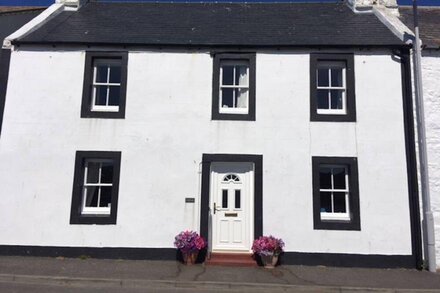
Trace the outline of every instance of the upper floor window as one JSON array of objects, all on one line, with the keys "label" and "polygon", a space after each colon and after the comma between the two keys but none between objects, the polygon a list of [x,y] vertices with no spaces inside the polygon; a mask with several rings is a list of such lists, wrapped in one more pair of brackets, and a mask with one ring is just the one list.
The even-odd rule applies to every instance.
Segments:
[{"label": "upper floor window", "polygon": [[311,121],[356,121],[354,90],[354,62],[352,54],[312,54],[310,57],[311,107]]},{"label": "upper floor window", "polygon": [[127,53],[122,53],[86,52],[86,58],[84,84],[81,117],[102,118],[125,118],[126,85],[127,77]]},{"label": "upper floor window", "polygon": [[358,185],[358,181],[357,162],[356,158],[342,157],[312,157],[313,171],[313,195],[314,227],[316,229],[343,230],[360,230],[359,196]]},{"label": "upper floor window", "polygon": [[249,61],[241,61],[225,60],[220,63],[220,107],[219,109],[220,113],[232,113],[247,114],[249,111]]},{"label": "upper floor window", "polygon": [[346,66],[344,62],[319,62],[317,68],[317,76],[316,74],[317,82],[317,114],[346,114],[347,111],[346,106]]},{"label": "upper floor window", "polygon": [[214,58],[213,98],[212,115],[212,120],[255,120],[255,55],[249,54],[217,54]]}]

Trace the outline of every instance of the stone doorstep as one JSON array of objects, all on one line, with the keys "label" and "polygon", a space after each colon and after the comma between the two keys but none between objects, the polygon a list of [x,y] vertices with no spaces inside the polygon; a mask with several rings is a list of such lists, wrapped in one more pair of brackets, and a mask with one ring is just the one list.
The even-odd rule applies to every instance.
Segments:
[{"label": "stone doorstep", "polygon": [[258,267],[257,263],[252,254],[248,253],[211,253],[209,257],[205,260],[206,265],[223,266],[246,267]]}]

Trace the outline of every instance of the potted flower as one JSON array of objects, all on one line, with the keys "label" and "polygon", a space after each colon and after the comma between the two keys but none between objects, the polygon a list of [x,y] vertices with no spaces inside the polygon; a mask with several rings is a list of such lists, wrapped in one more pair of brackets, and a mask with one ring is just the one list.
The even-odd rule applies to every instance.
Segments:
[{"label": "potted flower", "polygon": [[183,231],[177,235],[174,242],[175,247],[181,251],[183,258],[185,264],[190,265],[195,263],[198,256],[200,250],[204,249],[207,245],[206,241],[195,231]]},{"label": "potted flower", "polygon": [[255,254],[259,255],[263,264],[265,268],[274,268],[278,261],[279,255],[283,252],[284,244],[283,240],[274,237],[270,235],[271,236],[261,236],[253,242],[252,250]]}]

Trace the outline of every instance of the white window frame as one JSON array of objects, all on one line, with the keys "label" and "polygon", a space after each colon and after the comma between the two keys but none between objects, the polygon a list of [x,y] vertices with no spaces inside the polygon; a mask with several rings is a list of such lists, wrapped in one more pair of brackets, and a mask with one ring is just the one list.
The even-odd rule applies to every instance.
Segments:
[{"label": "white window frame", "polygon": [[[92,98],[91,111],[98,112],[119,112],[119,105],[117,106],[112,105],[108,105],[109,99],[110,87],[114,87],[118,86],[120,90],[122,83],[110,83],[110,71],[111,65],[119,65],[122,72],[122,62],[118,59],[96,58],[93,62],[93,70],[92,93]],[[105,106],[101,105],[96,105],[96,98],[97,86],[107,86],[106,104]],[[97,65],[107,65],[107,82],[103,83],[104,82],[96,82],[97,72]]]},{"label": "white window frame", "polygon": [[332,211],[334,211],[334,197],[333,193],[336,192],[345,193],[345,199],[346,211],[345,213],[325,212],[320,212],[321,220],[334,220],[349,221],[351,220],[350,215],[350,211],[349,196],[350,192],[349,183],[349,173],[348,166],[344,165],[321,164],[318,171],[319,173],[321,168],[328,168],[333,170],[335,168],[344,168],[345,172],[345,179],[346,189],[335,189],[334,186],[333,171],[331,171],[331,189],[324,189],[319,186],[319,192],[327,192],[331,193],[331,203]]},{"label": "white window frame", "polygon": [[[97,202],[99,206],[100,200],[100,196],[101,190],[99,187],[113,187],[113,183],[101,183],[102,167],[102,163],[114,163],[114,161],[110,159],[86,159],[84,166],[84,174],[82,196],[82,205],[81,214],[85,215],[96,214],[106,215],[110,215],[111,209],[111,205],[106,207],[86,207],[87,191],[86,193],[87,187],[98,187],[98,196]],[[98,177],[100,181],[97,183],[87,183],[88,167],[88,163],[100,163],[99,173]]]},{"label": "white window frame", "polygon": [[[347,96],[346,71],[347,67],[345,61],[318,61],[316,72],[316,80],[317,94],[319,90],[327,90],[328,92],[329,105],[330,109],[319,109],[317,106],[317,113],[320,114],[339,115],[343,115],[347,114]],[[331,90],[338,90],[342,91],[342,109],[331,109]],[[331,86],[331,68],[342,69],[342,81],[343,83],[341,87],[335,87]],[[319,79],[318,70],[320,69],[327,69],[328,73],[329,82],[329,86],[319,86]]]},{"label": "white window frame", "polygon": [[[246,60],[220,60],[220,67],[219,90],[219,113],[224,114],[249,114],[249,101],[250,89],[249,85],[250,81],[250,62]],[[222,98],[223,100],[222,89],[227,89],[225,88],[236,89],[247,89],[246,104],[246,108],[237,108],[239,107],[228,108],[221,106],[223,105]],[[247,85],[222,85],[223,79],[223,66],[229,66],[234,66],[233,78],[234,84],[235,82],[236,69],[235,66],[247,66],[246,72],[247,78]],[[233,92],[233,103],[236,104],[235,90]]]}]

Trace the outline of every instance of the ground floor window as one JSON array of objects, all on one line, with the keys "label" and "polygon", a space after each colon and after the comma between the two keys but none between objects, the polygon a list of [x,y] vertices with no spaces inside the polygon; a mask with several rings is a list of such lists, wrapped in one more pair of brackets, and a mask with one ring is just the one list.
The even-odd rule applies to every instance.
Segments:
[{"label": "ground floor window", "polygon": [[313,196],[314,218],[314,229],[343,230],[360,230],[359,196],[358,185],[357,158],[348,157],[312,157],[313,169]]},{"label": "ground floor window", "polygon": [[101,152],[77,151],[76,156],[73,193],[72,197],[71,218],[71,224],[116,224],[116,219],[119,179],[121,152]]}]

